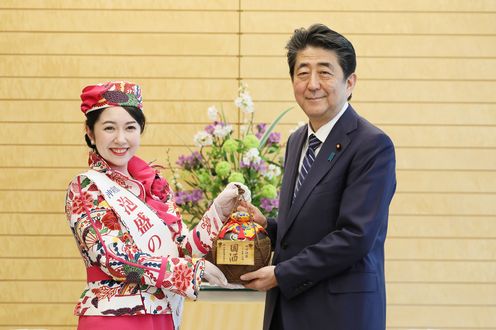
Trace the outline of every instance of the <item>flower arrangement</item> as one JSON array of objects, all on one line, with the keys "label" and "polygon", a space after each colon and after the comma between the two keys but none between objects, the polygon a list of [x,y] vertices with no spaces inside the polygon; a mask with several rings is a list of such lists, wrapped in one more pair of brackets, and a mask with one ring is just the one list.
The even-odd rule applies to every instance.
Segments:
[{"label": "flower arrangement", "polygon": [[[242,114],[242,125],[238,134],[234,132],[233,127],[227,120],[223,111],[219,111],[215,106],[208,107],[208,116],[212,123],[196,134],[193,139],[199,150],[192,151],[190,155],[181,155],[176,162],[178,169],[171,166],[174,176],[172,181],[175,191],[176,202],[186,216],[183,220],[191,227],[197,224],[213,200],[229,182],[242,182],[251,190],[253,204],[260,208],[267,216],[274,216],[277,212],[282,175],[281,134],[272,130],[289,109],[281,113],[270,126],[264,123],[254,124],[254,104],[246,85],[241,84],[239,91],[239,96],[233,101]],[[179,177],[185,184],[179,183]]]}]

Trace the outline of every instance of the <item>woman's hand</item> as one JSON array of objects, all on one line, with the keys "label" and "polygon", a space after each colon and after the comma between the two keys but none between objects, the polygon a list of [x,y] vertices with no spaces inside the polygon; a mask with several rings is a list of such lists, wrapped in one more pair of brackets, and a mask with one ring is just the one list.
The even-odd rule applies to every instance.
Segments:
[{"label": "woman's hand", "polygon": [[209,261],[205,260],[205,268],[203,277],[212,285],[216,285],[223,288],[232,289],[240,289],[245,287],[240,284],[232,284],[228,282],[225,276],[219,268]]},{"label": "woman's hand", "polygon": [[249,189],[243,183],[233,182],[228,184],[224,190],[216,197],[213,203],[218,213],[224,219],[220,219],[224,222],[230,215],[239,202],[241,197],[240,194],[240,188],[244,191],[241,199],[251,200],[251,193]]},{"label": "woman's hand", "polygon": [[264,228],[266,228],[268,223],[266,218],[259,209],[249,202],[243,201],[242,200],[239,206],[238,205],[238,210],[248,212],[252,217],[254,222],[255,222],[260,225]]}]

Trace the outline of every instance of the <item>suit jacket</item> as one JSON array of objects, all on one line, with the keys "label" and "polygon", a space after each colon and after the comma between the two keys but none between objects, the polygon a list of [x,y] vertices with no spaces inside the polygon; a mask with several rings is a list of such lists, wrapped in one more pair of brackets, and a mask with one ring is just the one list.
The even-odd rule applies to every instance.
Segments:
[{"label": "suit jacket", "polygon": [[269,329],[277,300],[281,309],[284,329],[309,329],[366,330],[385,329],[386,311],[386,300],[384,266],[384,246],[387,229],[389,206],[396,187],[395,170],[395,155],[393,143],[387,135],[360,116],[349,106],[330,132],[294,200],[293,194],[302,148],[307,138],[307,126],[303,126],[289,137],[286,151],[285,168],[281,189],[279,213],[276,221],[269,220],[268,230],[274,244],[274,255],[273,260],[278,286],[267,293],[265,310],[264,329]]}]

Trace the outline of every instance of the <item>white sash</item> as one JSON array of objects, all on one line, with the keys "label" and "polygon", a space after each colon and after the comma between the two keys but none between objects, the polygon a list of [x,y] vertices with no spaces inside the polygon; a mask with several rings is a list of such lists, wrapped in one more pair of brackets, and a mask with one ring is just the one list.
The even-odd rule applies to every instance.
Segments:
[{"label": "white sash", "polygon": [[[118,185],[104,174],[94,170],[90,170],[83,174],[95,183],[105,199],[115,212],[119,214],[121,220],[129,231],[139,249],[154,256],[158,256],[162,257],[167,256],[178,257],[178,248],[173,240],[169,229],[165,223],[142,201],[132,193]],[[170,304],[175,328],[179,330],[179,325],[181,321],[184,297],[168,291],[163,290]]]}]

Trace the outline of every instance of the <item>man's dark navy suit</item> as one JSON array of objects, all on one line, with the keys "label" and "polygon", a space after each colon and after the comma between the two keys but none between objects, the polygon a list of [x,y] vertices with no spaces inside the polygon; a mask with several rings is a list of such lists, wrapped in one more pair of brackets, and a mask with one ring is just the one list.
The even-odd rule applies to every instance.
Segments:
[{"label": "man's dark navy suit", "polygon": [[[396,188],[395,169],[395,155],[393,143],[386,134],[361,117],[350,106],[337,122],[324,142],[308,174],[293,201],[293,195],[302,149],[308,136],[306,125],[298,129],[288,140],[277,222],[269,219],[268,230],[274,244],[275,251],[273,260],[278,286],[267,292],[264,329],[268,329],[275,315],[279,315],[286,330],[321,329],[346,330],[384,330],[386,320],[386,300],[384,266],[384,244],[387,230],[389,206]],[[275,313],[276,302],[279,310]]]}]

